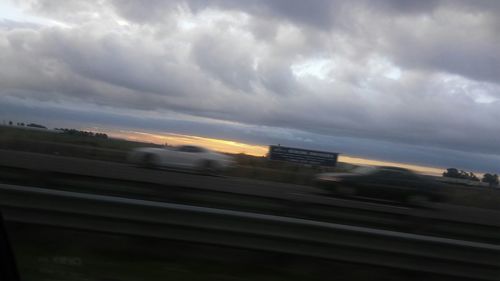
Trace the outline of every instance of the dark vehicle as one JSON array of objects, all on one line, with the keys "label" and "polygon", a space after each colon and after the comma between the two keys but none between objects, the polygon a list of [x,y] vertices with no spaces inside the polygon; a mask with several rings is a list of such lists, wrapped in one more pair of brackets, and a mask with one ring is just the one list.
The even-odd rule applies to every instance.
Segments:
[{"label": "dark vehicle", "polygon": [[319,186],[330,193],[334,195],[346,197],[358,197],[378,199],[400,202],[415,206],[428,207],[431,202],[437,202],[444,201],[444,197],[439,188],[439,184],[435,182],[404,168],[390,167],[359,167],[348,173],[323,173],[316,176],[316,181]]}]

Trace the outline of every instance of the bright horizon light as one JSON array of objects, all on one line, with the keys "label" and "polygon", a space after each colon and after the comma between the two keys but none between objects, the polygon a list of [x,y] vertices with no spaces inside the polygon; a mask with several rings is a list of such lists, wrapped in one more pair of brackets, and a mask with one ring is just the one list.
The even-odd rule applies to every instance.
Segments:
[{"label": "bright horizon light", "polygon": [[[268,146],[251,144],[235,141],[189,135],[172,133],[162,133],[144,132],[125,130],[106,130],[99,128],[86,128],[83,130],[97,131],[105,133],[111,137],[124,139],[132,141],[147,142],[164,145],[186,145],[190,144],[202,146],[212,150],[225,153],[240,154],[240,153],[258,157],[264,157],[268,152]],[[341,162],[355,165],[370,166],[389,166],[406,168],[422,174],[438,176],[445,170],[444,168],[424,166],[412,164],[363,158],[346,155],[340,153],[338,161]]]}]

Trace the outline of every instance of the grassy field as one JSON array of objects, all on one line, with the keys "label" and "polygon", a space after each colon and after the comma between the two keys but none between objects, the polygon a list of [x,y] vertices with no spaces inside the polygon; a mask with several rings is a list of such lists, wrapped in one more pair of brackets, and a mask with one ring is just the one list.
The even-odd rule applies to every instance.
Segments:
[{"label": "grassy field", "polygon": [[66,147],[85,147],[99,149],[107,149],[119,151],[127,151],[134,148],[147,145],[148,146],[160,146],[152,143],[137,142],[120,139],[108,138],[104,138],[89,136],[72,135],[52,130],[36,129],[32,129],[24,127],[4,126],[0,126],[0,146],[8,148],[11,147],[15,149],[34,150],[38,149],[36,144],[41,144],[41,147],[47,146],[49,148],[49,144],[56,144],[60,146],[60,152],[64,154]]}]

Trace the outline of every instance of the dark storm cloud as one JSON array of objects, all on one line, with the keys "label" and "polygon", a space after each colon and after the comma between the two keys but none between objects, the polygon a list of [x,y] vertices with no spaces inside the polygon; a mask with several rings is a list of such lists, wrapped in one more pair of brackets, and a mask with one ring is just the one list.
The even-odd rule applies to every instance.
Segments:
[{"label": "dark storm cloud", "polygon": [[334,13],[341,10],[341,1],[319,0],[310,1],[290,0],[281,0],[267,1],[263,0],[243,1],[220,0],[208,1],[193,0],[183,1],[150,1],[146,6],[143,1],[129,0],[124,1],[112,1],[114,6],[122,16],[141,23],[160,22],[165,20],[165,15],[176,9],[183,8],[188,8],[195,13],[207,8],[242,11],[262,17],[277,17],[292,22],[296,22],[303,23],[318,28],[329,28],[335,19]]},{"label": "dark storm cloud", "polygon": [[222,81],[226,84],[238,90],[248,91],[252,91],[252,83],[257,79],[255,70],[252,68],[253,60],[247,45],[246,47],[243,42],[239,42],[237,38],[225,37],[221,38],[208,34],[204,34],[198,38],[194,43],[191,53],[195,62],[204,70]]},{"label": "dark storm cloud", "polygon": [[369,7],[377,9],[385,13],[390,14],[414,14],[427,13],[431,12],[440,5],[444,1],[438,0],[424,0],[420,1],[404,0],[377,0],[373,1],[365,1],[365,4]]},{"label": "dark storm cloud", "polygon": [[[151,54],[147,47],[139,40],[118,36],[114,34],[108,34],[98,38],[94,38],[84,30],[77,30],[70,34],[57,31],[48,31],[43,33],[44,38],[39,46],[41,52],[49,57],[57,58],[74,72],[90,79],[101,81],[114,85],[137,91],[149,93],[178,95],[185,94],[185,89],[175,87],[179,73],[168,68],[169,63],[175,64],[174,59],[162,53],[156,54]],[[159,73],[169,77],[169,84]]]},{"label": "dark storm cloud", "polygon": [[[393,28],[391,34],[386,38],[387,42],[381,48],[400,65],[407,68],[417,68],[427,70],[437,70],[445,72],[458,74],[473,79],[497,83],[500,76],[500,35],[498,27],[485,25],[478,19],[483,16],[461,19],[455,14],[449,14],[450,19],[439,22],[422,22],[418,24],[407,22]],[[415,28],[415,32],[407,32],[411,28]]]},{"label": "dark storm cloud", "polygon": [[[191,97],[198,100],[198,93],[214,94],[213,82],[209,80],[194,67],[178,61],[167,54],[155,54],[139,40],[132,40],[128,38],[121,38],[112,34],[97,38],[83,30],[73,30],[72,34],[62,30],[44,29],[39,32],[28,30],[10,31],[5,36],[8,46],[4,47],[0,60],[2,64],[12,66],[0,69],[1,93],[5,95],[15,93],[43,100],[63,96],[90,101],[100,104],[146,109],[156,109],[164,107],[181,108],[189,107]],[[198,83],[188,83],[194,80]],[[26,91],[15,91],[19,89]]]},{"label": "dark storm cloud", "polygon": [[[292,0],[293,1],[286,0],[264,1],[266,0],[250,1],[240,1],[221,0],[217,1],[214,1],[216,6],[232,9],[240,9],[250,13],[269,18],[275,17],[282,18],[294,23],[299,22],[318,28],[329,28],[334,22],[336,18],[336,12],[339,12],[342,6],[339,1],[323,0],[306,1]],[[203,1],[191,1],[191,7],[199,8],[199,6],[204,6]]]},{"label": "dark storm cloud", "polygon": [[176,1],[150,0],[146,5],[143,1],[129,0],[111,0],[110,2],[120,15],[130,20],[141,23],[162,22],[168,20],[168,16],[177,9],[182,7],[183,1]]},{"label": "dark storm cloud", "polygon": [[[286,0],[268,1],[231,1],[227,0],[199,1],[192,0],[182,1],[149,1],[146,5],[143,1],[128,0],[126,1],[111,1],[112,7],[127,19],[144,24],[160,24],[164,26],[166,21],[171,21],[171,15],[180,9],[190,9],[196,13],[211,8],[244,12],[255,16],[256,22],[269,20],[267,30],[273,30],[281,20],[300,26],[327,31],[336,26],[345,32],[355,32],[359,36],[365,36],[371,47],[381,49],[398,63],[407,67],[439,70],[462,75],[476,79],[495,82],[500,75],[500,60],[499,55],[500,21],[496,18],[500,11],[500,5],[494,1],[455,1],[441,0],[407,1],[384,0],[368,1],[364,0],[348,2],[320,0],[314,1]],[[59,19],[65,10],[77,10],[79,15],[85,15],[89,5],[82,4],[82,1],[69,1],[64,5],[55,5],[50,1],[36,1],[32,9],[48,15],[50,12]],[[433,16],[435,20],[427,20],[428,26],[417,23],[422,15]],[[398,20],[405,17],[409,19],[407,24]],[[441,15],[442,10],[451,13]],[[102,1],[99,7],[105,6]],[[469,17],[477,17],[475,21]],[[380,41],[384,42],[381,47]]]},{"label": "dark storm cloud", "polygon": [[[500,62],[499,6],[485,1],[261,1],[99,1],[94,5],[84,1],[66,1],[58,6],[56,1],[30,1],[22,5],[30,12],[58,22],[53,25],[34,25],[0,20],[0,65],[0,96],[34,101],[30,109],[35,112],[35,101],[62,104],[100,105],[89,117],[85,117],[85,108],[73,117],[84,122],[105,123],[108,117],[111,124],[158,130],[176,130],[180,132],[266,143],[287,142],[293,145],[339,150],[353,154],[400,161],[407,160],[439,165],[457,161],[465,166],[473,164],[452,155],[478,153],[473,159],[487,159],[481,153],[500,155],[498,122]],[[212,118],[207,123],[138,118],[142,113],[178,112],[191,117]],[[96,113],[105,108],[130,111],[131,115]],[[434,149],[442,151],[442,161],[429,152]],[[214,120],[233,121],[238,125],[222,125]],[[1,104],[4,113],[15,104]],[[491,165],[499,162],[484,160]]]}]

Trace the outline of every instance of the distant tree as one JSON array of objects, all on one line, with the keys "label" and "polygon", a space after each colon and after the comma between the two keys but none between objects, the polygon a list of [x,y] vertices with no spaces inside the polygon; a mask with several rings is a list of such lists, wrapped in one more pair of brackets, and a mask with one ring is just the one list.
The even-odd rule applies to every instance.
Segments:
[{"label": "distant tree", "polygon": [[88,131],[82,131],[74,129],[62,128],[55,128],[55,130],[60,131],[65,134],[83,137],[91,137],[107,139],[108,137],[108,135],[104,133],[96,133]]},{"label": "distant tree", "polygon": [[483,175],[482,182],[488,183],[491,186],[498,186],[499,184],[499,178],[497,174],[491,174],[487,173]]},{"label": "distant tree", "polygon": [[464,179],[474,181],[480,181],[479,179],[474,173],[456,169],[457,168],[449,168],[444,172],[442,173],[443,177],[455,178],[460,179]]},{"label": "distant tree", "polygon": [[448,168],[447,171],[443,172],[443,177],[457,178],[461,178],[460,172],[455,168]]},{"label": "distant tree", "polygon": [[476,181],[479,182],[480,180],[474,173],[470,172],[469,171],[468,178],[468,179],[472,181]]},{"label": "distant tree", "polygon": [[14,124],[12,123],[14,122],[10,121],[7,123],[11,126]]},{"label": "distant tree", "polygon": [[25,125],[23,122],[19,124],[22,126],[26,126]]},{"label": "distant tree", "polygon": [[47,127],[45,127],[45,126],[34,123],[30,123],[25,126],[29,127],[38,128],[44,129],[47,129]]}]

